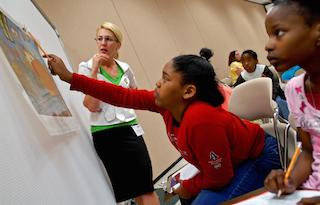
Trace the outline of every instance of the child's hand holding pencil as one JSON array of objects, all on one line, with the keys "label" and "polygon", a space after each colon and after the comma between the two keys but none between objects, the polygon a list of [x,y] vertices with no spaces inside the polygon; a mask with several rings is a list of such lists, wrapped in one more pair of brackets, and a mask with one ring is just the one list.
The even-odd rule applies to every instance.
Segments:
[{"label": "child's hand holding pencil", "polygon": [[300,144],[298,144],[287,171],[285,172],[282,170],[272,170],[268,176],[266,178],[264,183],[267,190],[273,193],[276,193],[279,198],[282,194],[289,194],[295,191],[298,186],[293,177],[291,177],[291,173],[297,159],[300,153]]},{"label": "child's hand holding pencil", "polygon": [[[293,167],[294,167],[300,153],[301,153],[301,148],[299,143],[296,148],[293,156],[291,160],[288,168],[285,173],[284,179],[284,183],[287,184],[288,184],[289,180],[289,178],[293,169]],[[282,189],[279,189],[277,195],[279,197],[280,197],[282,193]]]}]

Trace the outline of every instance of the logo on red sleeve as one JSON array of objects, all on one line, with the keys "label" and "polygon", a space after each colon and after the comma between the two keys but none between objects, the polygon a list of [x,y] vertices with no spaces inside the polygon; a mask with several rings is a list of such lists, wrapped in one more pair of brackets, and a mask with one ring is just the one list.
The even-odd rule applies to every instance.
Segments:
[{"label": "logo on red sleeve", "polygon": [[208,163],[213,166],[213,168],[217,169],[221,168],[222,164],[222,158],[215,153],[216,152],[211,151],[209,155],[209,159]]}]

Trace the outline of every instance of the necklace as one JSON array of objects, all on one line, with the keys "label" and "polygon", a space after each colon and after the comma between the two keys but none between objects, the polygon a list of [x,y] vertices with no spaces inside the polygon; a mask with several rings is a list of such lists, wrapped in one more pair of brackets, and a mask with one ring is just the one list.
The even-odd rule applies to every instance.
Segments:
[{"label": "necklace", "polygon": [[315,109],[316,107],[315,100],[313,95],[312,92],[311,83],[310,74],[308,77],[309,82],[307,83],[307,87],[309,91],[310,97],[311,95],[312,105]]}]

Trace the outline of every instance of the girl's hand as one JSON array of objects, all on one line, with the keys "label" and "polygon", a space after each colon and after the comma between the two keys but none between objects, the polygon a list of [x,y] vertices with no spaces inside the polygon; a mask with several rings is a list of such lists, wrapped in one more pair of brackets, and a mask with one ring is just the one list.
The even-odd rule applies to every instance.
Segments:
[{"label": "girl's hand", "polygon": [[276,170],[272,170],[266,178],[264,182],[264,185],[266,189],[270,192],[274,193],[278,193],[280,189],[282,193],[287,194],[291,193],[295,191],[297,186],[295,184],[292,178],[289,177],[288,180],[285,180],[284,175],[285,177],[285,173],[280,169]]},{"label": "girl's hand", "polygon": [[238,76],[240,75],[243,70],[241,67],[237,67],[237,68],[236,72]]},{"label": "girl's hand", "polygon": [[180,183],[180,186],[172,191],[174,192],[172,193],[178,194],[180,198],[187,199],[191,198],[192,196],[182,185],[181,181]]},{"label": "girl's hand", "polygon": [[60,79],[68,83],[70,83],[72,79],[72,74],[66,67],[63,61],[57,56],[53,54],[50,54],[43,57],[49,58],[48,59],[48,66],[50,70],[52,75],[58,75]]},{"label": "girl's hand", "polygon": [[318,197],[303,198],[296,204],[298,205],[320,205],[320,196],[316,196]]}]

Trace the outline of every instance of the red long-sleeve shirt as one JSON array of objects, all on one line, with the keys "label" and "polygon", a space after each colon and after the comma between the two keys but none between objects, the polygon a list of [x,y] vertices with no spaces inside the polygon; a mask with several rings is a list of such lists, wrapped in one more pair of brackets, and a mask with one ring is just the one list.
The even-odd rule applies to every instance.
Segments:
[{"label": "red long-sleeve shirt", "polygon": [[160,113],[163,117],[166,127],[167,134],[171,142],[186,160],[198,168],[200,172],[191,179],[183,181],[183,185],[192,195],[196,195],[203,189],[218,189],[227,185],[233,176],[235,167],[240,163],[250,158],[256,158],[262,151],[264,144],[264,131],[257,125],[241,119],[219,107],[214,107],[201,101],[197,101],[189,105],[185,112],[180,124],[174,123],[174,119],[171,113],[167,110],[156,105],[153,91],[130,89],[123,88],[103,81],[99,81],[77,74],[73,74],[70,90],[78,90],[111,104],[124,107],[151,111]]}]

